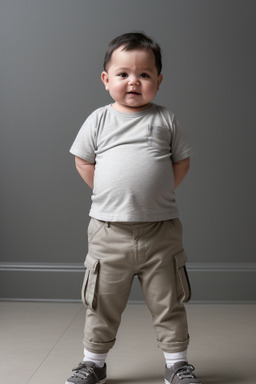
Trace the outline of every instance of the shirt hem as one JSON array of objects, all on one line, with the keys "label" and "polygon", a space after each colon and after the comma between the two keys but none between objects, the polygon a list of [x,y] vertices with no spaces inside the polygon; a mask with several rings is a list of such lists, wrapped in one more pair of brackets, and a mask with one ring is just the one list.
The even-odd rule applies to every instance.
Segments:
[{"label": "shirt hem", "polygon": [[188,150],[182,153],[178,154],[177,153],[174,157],[173,155],[173,161],[174,163],[177,162],[181,161],[191,156],[193,153],[192,149],[188,149]]},{"label": "shirt hem", "polygon": [[76,148],[71,147],[70,151],[69,152],[73,155],[81,158],[93,164],[95,163],[95,156],[92,156],[88,154],[84,153],[83,152]]},{"label": "shirt hem", "polygon": [[159,214],[138,214],[128,213],[120,215],[121,214],[106,214],[93,211],[95,210],[90,210],[89,215],[89,216],[98,220],[110,222],[149,222],[164,221],[179,218],[179,213],[177,209],[170,212],[166,212]]}]

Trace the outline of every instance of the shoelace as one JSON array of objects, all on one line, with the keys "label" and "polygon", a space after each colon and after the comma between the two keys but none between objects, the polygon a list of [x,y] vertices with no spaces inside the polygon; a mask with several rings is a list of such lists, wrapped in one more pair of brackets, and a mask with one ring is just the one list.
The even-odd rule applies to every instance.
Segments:
[{"label": "shoelace", "polygon": [[80,364],[79,366],[71,370],[76,372],[71,376],[73,377],[77,377],[83,379],[84,379],[90,375],[94,375],[98,381],[98,378],[94,371],[95,370],[91,367],[87,367],[86,365]]},{"label": "shoelace", "polygon": [[177,369],[174,375],[174,376],[176,375],[181,379],[190,378],[188,379],[193,379],[195,378],[195,374],[194,376],[193,372],[195,369],[193,365],[187,364],[182,367]]}]

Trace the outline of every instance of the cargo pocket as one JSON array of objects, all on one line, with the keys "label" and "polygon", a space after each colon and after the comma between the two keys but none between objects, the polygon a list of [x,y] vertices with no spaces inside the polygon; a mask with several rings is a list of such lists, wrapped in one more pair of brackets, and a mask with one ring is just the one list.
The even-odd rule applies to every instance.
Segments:
[{"label": "cargo pocket", "polygon": [[184,303],[182,302],[187,302],[190,300],[191,296],[191,291],[190,284],[186,268],[187,257],[185,251],[183,250],[174,256],[175,260],[177,275],[177,293],[179,302]]},{"label": "cargo pocket", "polygon": [[97,277],[98,277],[99,261],[91,255],[87,254],[84,264],[86,268],[84,280],[82,287],[81,296],[82,296],[82,300],[85,306],[94,309],[96,305],[96,299],[95,295],[96,291]]}]

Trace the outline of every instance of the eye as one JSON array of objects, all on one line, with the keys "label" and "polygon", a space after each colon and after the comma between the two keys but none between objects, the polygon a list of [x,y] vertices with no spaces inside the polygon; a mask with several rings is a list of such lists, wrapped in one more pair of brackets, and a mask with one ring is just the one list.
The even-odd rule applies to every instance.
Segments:
[{"label": "eye", "polygon": [[146,73],[142,73],[140,76],[143,78],[149,78],[149,75]]},{"label": "eye", "polygon": [[118,76],[122,78],[126,78],[128,76],[127,73],[120,73]]}]

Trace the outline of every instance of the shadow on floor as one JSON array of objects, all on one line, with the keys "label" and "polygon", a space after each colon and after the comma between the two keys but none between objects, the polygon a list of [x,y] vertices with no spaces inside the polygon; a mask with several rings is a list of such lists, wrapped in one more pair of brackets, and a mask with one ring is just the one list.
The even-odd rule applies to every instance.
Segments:
[{"label": "shadow on floor", "polygon": [[246,376],[238,375],[235,376],[231,374],[233,373],[222,374],[218,374],[218,372],[214,372],[216,373],[205,375],[207,374],[201,375],[197,375],[198,379],[203,383],[201,384],[226,384],[245,383],[250,383],[250,381],[247,381],[245,377]]},{"label": "shadow on floor", "polygon": [[149,383],[157,383],[161,381],[161,378],[159,381],[159,375],[157,376],[153,376],[147,377],[145,374],[145,377],[141,378],[140,377],[136,378],[133,377],[129,378],[111,379],[109,379],[107,380],[107,384],[124,384]]},{"label": "shadow on floor", "polygon": [[[253,380],[251,383],[249,376],[247,379],[245,376],[232,376],[232,374],[223,375],[218,375],[218,373],[213,373],[215,374],[211,374],[202,376],[197,376],[200,380],[202,384],[226,384],[245,383],[249,383],[253,384]],[[156,383],[163,382],[165,381],[158,376],[160,375],[147,377],[146,374],[144,378],[140,377],[136,378],[132,377],[130,378],[126,377],[126,378],[115,379],[111,379],[111,378],[107,380],[107,384],[119,384],[152,383]]]}]

